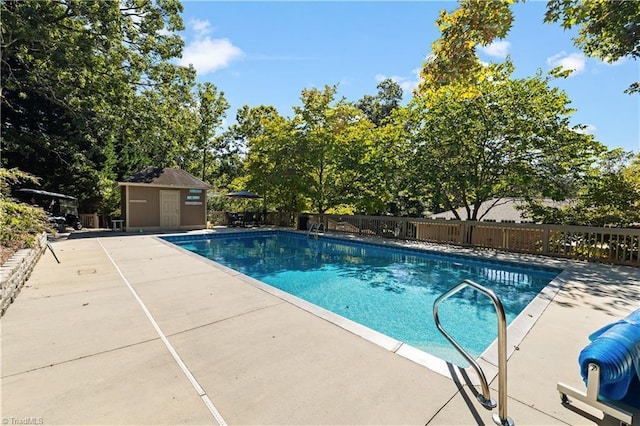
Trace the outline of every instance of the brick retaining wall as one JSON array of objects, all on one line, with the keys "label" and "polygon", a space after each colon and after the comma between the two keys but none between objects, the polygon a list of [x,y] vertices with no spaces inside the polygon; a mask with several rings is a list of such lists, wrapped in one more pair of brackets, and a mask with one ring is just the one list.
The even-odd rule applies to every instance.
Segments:
[{"label": "brick retaining wall", "polygon": [[33,248],[19,250],[8,260],[0,267],[0,317],[4,315],[10,305],[16,298],[37,262],[47,246],[47,236],[43,233],[36,241]]}]

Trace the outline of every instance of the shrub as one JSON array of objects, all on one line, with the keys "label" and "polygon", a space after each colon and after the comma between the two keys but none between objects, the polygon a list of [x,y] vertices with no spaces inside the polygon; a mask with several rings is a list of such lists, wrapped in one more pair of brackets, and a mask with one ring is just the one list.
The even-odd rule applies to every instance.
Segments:
[{"label": "shrub", "polygon": [[2,197],[0,200],[0,245],[12,249],[19,249],[32,246],[37,236],[41,233],[49,230],[48,218],[45,212],[41,209],[32,207],[32,206]]},{"label": "shrub", "polygon": [[47,215],[43,210],[17,201],[9,196],[9,186],[24,180],[37,183],[37,178],[16,169],[9,169],[0,168],[0,246],[13,250],[17,250],[22,248],[31,247],[35,241],[36,237],[41,233],[49,230],[49,224]]}]

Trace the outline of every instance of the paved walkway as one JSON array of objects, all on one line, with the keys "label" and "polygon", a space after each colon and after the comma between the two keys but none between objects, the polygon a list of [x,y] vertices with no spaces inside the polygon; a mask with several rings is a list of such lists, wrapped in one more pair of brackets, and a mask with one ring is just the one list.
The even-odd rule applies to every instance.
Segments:
[{"label": "paved walkway", "polygon": [[[370,342],[258,288],[232,272],[213,266],[211,262],[183,252],[149,235],[114,234],[110,237],[69,239],[52,244],[61,264],[46,251],[19,297],[0,321],[2,336],[2,423],[8,424],[106,424],[405,424],[409,425],[492,424],[491,413],[475,402],[475,388],[468,385],[459,371],[453,371],[455,381]],[[562,287],[509,359],[509,414],[518,425],[587,424],[616,424],[578,414],[562,405],[555,387],[559,380],[582,389],[576,358],[591,332],[639,307],[640,277],[639,269],[572,263],[562,276]],[[497,381],[491,386],[496,396]]]}]

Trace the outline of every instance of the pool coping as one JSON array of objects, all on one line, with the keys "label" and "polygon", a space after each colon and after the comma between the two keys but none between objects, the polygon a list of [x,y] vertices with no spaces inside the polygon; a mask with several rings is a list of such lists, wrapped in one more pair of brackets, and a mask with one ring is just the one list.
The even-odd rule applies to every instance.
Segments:
[{"label": "pool coping", "polygon": [[[472,367],[462,368],[413,346],[353,321],[284,291],[278,289],[240,272],[174,244],[165,238],[179,236],[181,240],[188,240],[190,236],[218,234],[272,232],[274,231],[307,235],[307,231],[273,228],[222,228],[222,229],[199,231],[189,233],[158,235],[153,238],[188,255],[210,264],[214,267],[234,277],[350,332],[372,343],[450,379],[461,372],[474,385],[481,385]],[[402,249],[411,249],[437,255],[441,252],[445,255],[451,255],[484,261],[513,264],[526,267],[526,263],[535,263],[546,268],[562,270],[555,278],[550,281],[507,327],[507,360],[518,349],[520,344],[544,312],[561,288],[570,273],[570,267],[580,262],[574,260],[551,258],[541,256],[473,249],[457,246],[436,244],[407,240],[391,240],[378,237],[374,237],[327,233],[319,235],[321,239],[325,234],[329,238],[353,242],[359,242]],[[481,367],[488,381],[493,381],[498,373],[498,342],[496,338],[476,360]],[[486,254],[491,254],[494,259],[487,259]]]}]

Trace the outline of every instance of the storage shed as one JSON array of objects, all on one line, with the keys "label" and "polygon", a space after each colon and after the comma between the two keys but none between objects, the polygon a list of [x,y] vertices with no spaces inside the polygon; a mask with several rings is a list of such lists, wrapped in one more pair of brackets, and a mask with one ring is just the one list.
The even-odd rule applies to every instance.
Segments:
[{"label": "storage shed", "polygon": [[161,231],[205,229],[207,224],[207,190],[212,187],[181,169],[146,167],[123,182],[118,182],[121,192],[121,207],[123,223],[125,230],[135,232],[140,230],[149,231]]}]

